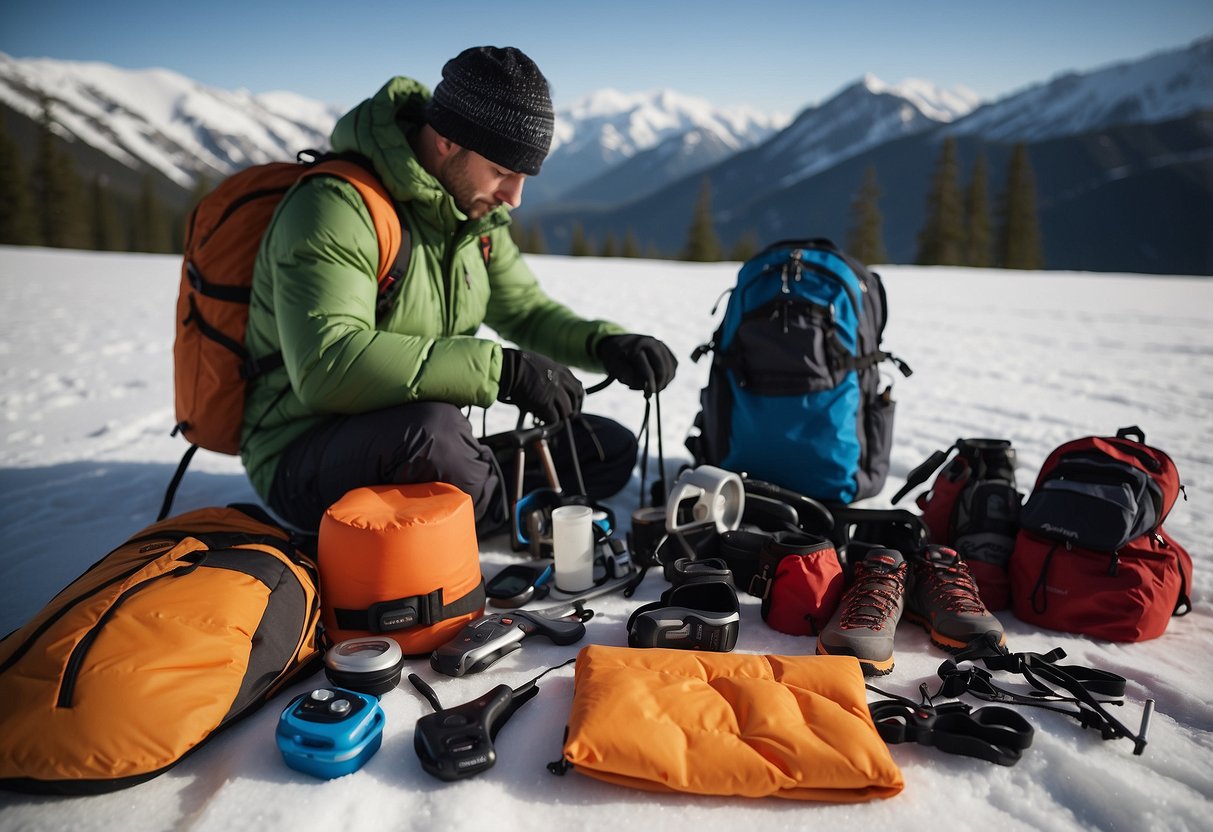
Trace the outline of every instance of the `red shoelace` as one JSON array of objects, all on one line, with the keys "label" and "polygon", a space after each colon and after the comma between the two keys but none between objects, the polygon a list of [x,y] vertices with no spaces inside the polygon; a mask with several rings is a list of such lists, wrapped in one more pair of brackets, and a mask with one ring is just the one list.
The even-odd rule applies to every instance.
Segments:
[{"label": "red shoelace", "polygon": [[856,565],[857,578],[854,585],[843,598],[844,609],[839,624],[844,629],[867,628],[880,630],[904,594],[907,565],[903,562],[893,569],[886,571],[869,568],[862,562]]}]

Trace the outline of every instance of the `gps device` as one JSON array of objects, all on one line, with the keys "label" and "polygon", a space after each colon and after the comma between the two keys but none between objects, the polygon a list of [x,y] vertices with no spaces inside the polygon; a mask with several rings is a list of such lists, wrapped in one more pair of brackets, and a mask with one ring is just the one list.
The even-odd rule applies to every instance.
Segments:
[{"label": "gps device", "polygon": [[507,655],[521,648],[524,639],[541,635],[558,645],[568,645],[579,641],[586,633],[584,622],[594,615],[579,602],[535,611],[521,610],[505,613],[491,613],[466,624],[453,639],[435,650],[430,657],[431,668],[445,675],[457,677],[480,672]]},{"label": "gps device", "polygon": [[322,779],[332,779],[358,770],[380,748],[385,719],[376,697],[336,687],[319,688],[295,697],[280,716],[276,732],[276,741],[285,763],[291,768]]},{"label": "gps device", "polygon": [[542,597],[547,594],[548,585],[554,574],[552,560],[542,560],[530,563],[510,564],[496,574],[486,583],[485,592],[491,606],[511,608],[521,606],[538,597]]}]

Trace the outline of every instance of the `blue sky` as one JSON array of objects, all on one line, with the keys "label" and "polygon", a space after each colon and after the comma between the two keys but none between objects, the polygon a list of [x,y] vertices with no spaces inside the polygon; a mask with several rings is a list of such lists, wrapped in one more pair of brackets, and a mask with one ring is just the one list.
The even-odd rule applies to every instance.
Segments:
[{"label": "blue sky", "polygon": [[286,90],[347,107],[374,92],[390,75],[405,74],[434,86],[444,61],[469,45],[516,45],[533,57],[551,81],[558,107],[605,86],[632,93],[661,87],[707,98],[719,106],[747,105],[792,115],[871,71],[887,83],[918,77],[945,87],[963,84],[989,100],[1068,70],[1086,70],[1186,44],[1213,33],[1212,0],[1041,0],[946,2],[939,0],[779,0],[724,3],[648,0],[609,3],[539,0],[443,2],[272,2],[217,0],[187,3],[141,0],[82,3],[77,0],[8,0],[0,5],[0,50],[12,56],[104,61],[129,69],[165,67],[212,86],[258,92]]}]

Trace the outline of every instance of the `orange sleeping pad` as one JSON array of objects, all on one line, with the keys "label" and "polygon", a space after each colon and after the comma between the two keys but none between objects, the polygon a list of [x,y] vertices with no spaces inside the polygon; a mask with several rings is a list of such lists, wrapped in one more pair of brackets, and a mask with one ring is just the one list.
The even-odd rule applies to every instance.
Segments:
[{"label": "orange sleeping pad", "polygon": [[669,649],[632,649],[595,645],[584,648],[577,657],[574,694],[563,758],[575,770],[604,781],[646,790],[749,797],[774,797],[810,801],[853,802],[894,796],[903,789],[902,775],[870,718],[861,668],[853,657],[722,654]]}]

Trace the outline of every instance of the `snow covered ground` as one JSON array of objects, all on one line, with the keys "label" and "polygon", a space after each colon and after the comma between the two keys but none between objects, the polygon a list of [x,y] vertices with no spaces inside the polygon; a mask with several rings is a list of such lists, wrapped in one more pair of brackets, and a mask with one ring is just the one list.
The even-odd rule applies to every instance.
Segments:
[{"label": "snow covered ground", "polygon": [[[384,696],[387,725],[383,747],[361,772],[326,783],[284,766],[272,738],[285,695],[160,778],[108,796],[62,799],[0,793],[0,830],[266,830],[521,828],[544,830],[803,828],[934,829],[954,818],[970,828],[1022,830],[1209,830],[1213,790],[1213,613],[1208,603],[1213,587],[1213,286],[1209,279],[894,267],[883,268],[891,312],[885,345],[914,366],[913,378],[897,380],[898,412],[890,482],[871,505],[883,506],[913,466],[961,436],[1005,436],[1019,449],[1019,489],[1028,491],[1047,452],[1065,440],[1135,424],[1175,459],[1187,490],[1166,525],[1195,557],[1195,610],[1151,643],[1117,645],[1031,628],[1003,613],[1011,649],[1041,651],[1063,646],[1072,661],[1119,673],[1130,680],[1122,720],[1135,727],[1145,698],[1158,701],[1147,750],[1138,758],[1127,741],[1104,742],[1060,715],[1022,708],[1037,730],[1034,745],[1012,769],[904,744],[891,749],[907,783],[899,797],[858,805],[829,805],[641,793],[571,774],[557,779],[544,766],[558,757],[572,693],[572,667],[557,670],[540,683],[541,693],[500,732],[498,765],[474,779],[447,786],[423,773],[412,748],[412,725],[431,708],[406,683]],[[168,436],[172,425],[171,350],[178,261],[174,257],[0,248],[0,634],[17,627],[99,556],[152,520],[185,442]],[[736,264],[695,265],[664,262],[536,257],[530,260],[547,291],[591,317],[603,316],[669,341],[682,362],[678,377],[661,399],[668,468],[687,458],[682,447],[708,368],[686,358],[716,325],[708,310],[734,279]],[[516,685],[576,652],[544,643],[530,645],[483,674],[451,680],[416,666],[448,706],[473,699],[499,683]],[[175,510],[254,499],[237,459],[200,452],[179,492]],[[911,697],[945,658],[918,627],[905,624],[897,630],[896,669],[880,686]],[[596,603],[586,642],[624,645],[626,618],[634,606],[657,598],[665,584],[654,573],[631,600],[612,595]],[[815,642],[776,633],[761,622],[757,600],[744,595],[739,651],[808,655]],[[615,385],[589,398],[588,407],[638,429],[644,406],[639,396]],[[499,538],[483,542],[482,560],[487,573],[519,557]],[[487,412],[489,431],[512,426],[514,411],[500,406]],[[638,503],[632,486],[612,502],[621,519]],[[289,691],[299,693],[324,680],[320,674]]]}]

